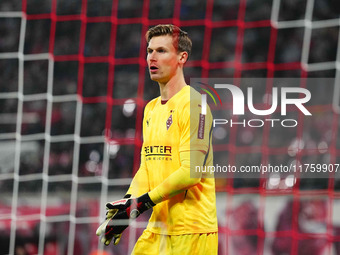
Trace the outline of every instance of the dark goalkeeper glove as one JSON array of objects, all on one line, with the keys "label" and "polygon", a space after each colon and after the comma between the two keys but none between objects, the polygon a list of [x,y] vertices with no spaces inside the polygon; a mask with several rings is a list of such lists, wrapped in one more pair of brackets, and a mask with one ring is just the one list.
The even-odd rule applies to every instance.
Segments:
[{"label": "dark goalkeeper glove", "polygon": [[129,198],[123,199],[116,201],[107,203],[106,207],[108,211],[107,213],[106,220],[97,230],[96,234],[99,236],[104,234],[101,240],[105,245],[109,245],[109,244],[113,238],[116,246],[119,242],[123,231],[128,227],[129,223],[128,219],[134,219],[136,218],[145,211],[151,208],[155,205],[152,201],[147,193],[137,198]]}]

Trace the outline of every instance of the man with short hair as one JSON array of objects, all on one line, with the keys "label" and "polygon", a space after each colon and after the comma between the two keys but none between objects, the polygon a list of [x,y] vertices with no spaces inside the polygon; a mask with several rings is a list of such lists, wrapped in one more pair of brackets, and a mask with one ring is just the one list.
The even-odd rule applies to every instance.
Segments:
[{"label": "man with short hair", "polygon": [[191,52],[192,43],[186,32],[176,26],[171,25],[158,25],[149,29],[145,36],[148,43],[147,52],[147,62],[151,80],[158,82],[160,90],[160,96],[150,101],[145,107],[143,123],[143,142],[140,167],[133,179],[124,199],[106,204],[108,211],[106,224],[102,224],[98,233],[105,232],[103,241],[107,246],[113,238],[114,244],[118,244],[122,233],[129,225],[118,225],[114,220],[135,218],[152,207],[153,211],[147,227],[136,243],[132,254],[193,254],[198,255],[217,254],[218,241],[216,209],[215,186],[214,178],[204,175],[190,176],[190,169],[194,166],[213,166],[213,153],[211,140],[212,126],[212,116],[208,105],[206,115],[201,114],[201,95],[185,83],[183,68]]}]

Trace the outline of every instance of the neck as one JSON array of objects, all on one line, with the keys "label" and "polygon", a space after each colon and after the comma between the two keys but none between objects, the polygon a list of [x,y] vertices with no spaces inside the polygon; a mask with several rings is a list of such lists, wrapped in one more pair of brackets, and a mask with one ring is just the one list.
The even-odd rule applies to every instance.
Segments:
[{"label": "neck", "polygon": [[184,76],[179,74],[173,77],[168,81],[165,83],[158,82],[160,89],[161,100],[168,100],[181,90],[181,89],[187,85],[184,79]]}]

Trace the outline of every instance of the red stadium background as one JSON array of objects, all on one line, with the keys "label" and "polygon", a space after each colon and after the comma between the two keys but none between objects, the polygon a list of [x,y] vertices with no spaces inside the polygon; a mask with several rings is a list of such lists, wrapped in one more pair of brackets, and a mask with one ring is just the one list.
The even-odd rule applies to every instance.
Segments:
[{"label": "red stadium background", "polygon": [[[193,52],[184,70],[188,84],[191,78],[271,78],[276,77],[303,78],[334,78],[334,84],[313,88],[312,93],[319,95],[310,105],[316,113],[311,119],[300,118],[301,127],[284,136],[280,129],[254,131],[235,128],[214,130],[214,143],[217,149],[226,145],[228,161],[248,165],[256,154],[261,153],[261,159],[279,162],[298,161],[304,158],[316,163],[339,164],[340,152],[339,123],[340,91],[339,2],[334,0],[239,0],[138,1],[128,0],[1,0],[0,5],[0,142],[0,254],[69,254],[128,254],[146,224],[147,214],[134,222],[124,234],[124,238],[118,246],[103,247],[94,233],[105,214],[105,202],[122,197],[139,165],[139,155],[142,142],[141,124],[144,105],[159,94],[157,84],[149,80],[146,64],[146,44],[144,35],[150,26],[172,22],[188,32],[193,41]],[[290,254],[313,255],[340,254],[340,190],[339,174],[329,174],[328,178],[288,179],[253,178],[249,179],[216,179],[219,228],[219,254],[243,255],[262,254]],[[288,146],[279,146],[283,136]]]}]

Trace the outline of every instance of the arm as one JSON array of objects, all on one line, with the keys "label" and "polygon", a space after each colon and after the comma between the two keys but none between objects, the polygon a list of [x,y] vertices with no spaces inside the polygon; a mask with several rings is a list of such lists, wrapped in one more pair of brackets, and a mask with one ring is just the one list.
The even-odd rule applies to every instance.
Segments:
[{"label": "arm", "polygon": [[128,190],[126,193],[126,196],[130,195],[132,197],[137,197],[150,191],[148,175],[145,163],[145,156],[142,152],[141,155],[141,161],[140,166],[132,181]]},{"label": "arm", "polygon": [[205,154],[201,151],[184,151],[180,153],[181,167],[174,172],[169,176],[160,184],[155,188],[149,192],[150,199],[156,204],[168,199],[188,189],[193,186],[194,186],[200,182],[201,178],[190,178],[190,166],[202,166],[204,160]]},{"label": "arm", "polygon": [[[146,165],[145,154],[143,149],[144,147],[144,142],[141,151],[140,166],[133,179],[127,192],[126,193],[125,197],[137,197],[150,191],[149,181],[147,168]],[[143,136],[145,136],[144,132],[146,128],[146,121],[145,121],[148,117],[148,104],[145,108],[144,112],[143,125]]]}]

